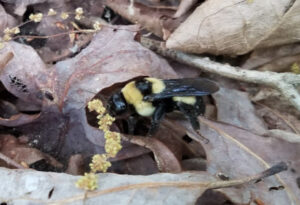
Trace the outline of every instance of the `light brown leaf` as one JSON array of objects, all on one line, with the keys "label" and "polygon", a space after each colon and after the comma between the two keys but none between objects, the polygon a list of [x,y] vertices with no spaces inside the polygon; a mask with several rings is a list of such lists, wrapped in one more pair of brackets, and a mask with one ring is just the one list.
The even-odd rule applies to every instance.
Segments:
[{"label": "light brown leaf", "polygon": [[182,24],[177,28],[167,41],[167,47],[188,52],[199,53],[209,52],[215,54],[222,54],[237,55],[244,54],[256,48],[275,46],[291,43],[299,41],[300,33],[299,25],[300,20],[299,15],[300,5],[300,1],[289,0],[275,1],[271,0],[261,1],[253,1],[251,2],[244,0],[225,1],[221,0],[208,0],[198,7],[190,17]]},{"label": "light brown leaf", "polygon": [[[300,149],[299,144],[295,144],[275,138],[267,138],[259,136],[233,126],[218,123],[201,118],[201,134],[205,136],[209,141],[208,143],[201,143],[206,150],[208,163],[207,171],[214,175],[218,175],[222,174],[230,179],[252,174],[265,169],[276,162],[283,161],[290,162],[290,169],[297,171],[299,168],[299,157],[298,159]],[[296,176],[290,172],[284,172],[275,177],[271,177],[260,182],[256,188],[247,185],[247,190],[251,192],[253,197],[261,199],[266,204],[299,204],[300,197],[300,192],[296,182]],[[278,187],[283,185],[284,189],[273,191],[270,190],[271,187]]]},{"label": "light brown leaf", "polygon": [[267,129],[262,119],[258,117],[255,113],[255,109],[251,102],[247,93],[231,89],[221,88],[217,93],[213,94],[213,98],[215,99],[217,108],[217,120],[223,122],[248,130],[254,133],[260,134],[260,135],[265,133]]}]

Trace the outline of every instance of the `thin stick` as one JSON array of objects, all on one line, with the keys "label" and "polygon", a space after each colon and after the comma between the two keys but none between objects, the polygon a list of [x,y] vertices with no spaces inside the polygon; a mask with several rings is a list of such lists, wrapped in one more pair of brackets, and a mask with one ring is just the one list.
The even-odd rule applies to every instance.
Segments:
[{"label": "thin stick", "polygon": [[25,169],[25,167],[18,163],[14,160],[1,153],[0,154],[0,159],[1,159],[7,163],[7,164],[15,167],[16,168],[21,169]]}]

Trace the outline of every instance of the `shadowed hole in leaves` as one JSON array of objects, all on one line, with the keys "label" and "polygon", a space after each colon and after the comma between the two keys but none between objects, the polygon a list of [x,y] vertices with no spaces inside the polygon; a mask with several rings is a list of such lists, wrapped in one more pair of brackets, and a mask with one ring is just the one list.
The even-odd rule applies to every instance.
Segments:
[{"label": "shadowed hole in leaves", "polygon": [[211,190],[207,190],[200,196],[195,204],[198,205],[234,205],[225,195],[217,191]]},{"label": "shadowed hole in leaves", "polygon": [[218,173],[217,175],[221,180],[226,181],[230,179],[228,176],[223,173]]},{"label": "shadowed hole in leaves", "polygon": [[187,135],[186,135],[182,137],[183,140],[188,143],[192,142],[192,139]]},{"label": "shadowed hole in leaves", "polygon": [[[45,38],[17,38],[16,40],[17,42],[32,46],[33,48],[37,49],[41,48],[46,45],[47,39]],[[20,27],[20,33],[17,35],[23,35],[36,36],[40,36],[39,32],[36,30],[39,23],[32,22],[28,22],[30,23],[25,24]],[[33,6],[27,6],[27,9],[24,15],[23,16],[23,22],[27,21],[29,20],[29,16],[34,13],[38,13],[40,11],[35,11]]]},{"label": "shadowed hole in leaves", "polygon": [[36,170],[41,171],[49,171],[58,172],[62,171],[62,170],[55,167],[48,163],[45,159],[42,159],[38,161],[31,164],[29,167]]},{"label": "shadowed hole in leaves", "polygon": [[296,180],[297,185],[300,190],[300,178],[299,176]]},{"label": "shadowed hole in leaves", "polygon": [[49,192],[48,194],[48,198],[49,200],[52,196],[54,190],[54,186]]},{"label": "shadowed hole in leaves", "polygon": [[271,187],[270,186],[269,191],[276,191],[284,189],[284,186],[279,186],[277,187]]}]

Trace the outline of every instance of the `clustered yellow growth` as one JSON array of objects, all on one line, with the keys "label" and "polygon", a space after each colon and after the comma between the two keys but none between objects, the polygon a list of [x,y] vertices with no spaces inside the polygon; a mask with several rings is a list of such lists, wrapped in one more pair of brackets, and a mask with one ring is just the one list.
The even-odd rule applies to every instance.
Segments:
[{"label": "clustered yellow growth", "polygon": [[97,154],[93,156],[92,161],[90,164],[91,172],[94,173],[98,171],[99,170],[103,171],[104,172],[108,171],[107,170],[111,165],[111,164],[108,160],[107,162],[107,158],[106,154]]},{"label": "clustered yellow growth", "polygon": [[76,20],[80,20],[83,16],[83,9],[80,7],[75,10],[75,15],[76,13],[75,18]]},{"label": "clustered yellow growth", "polygon": [[35,14],[30,14],[29,19],[32,21],[36,22],[40,22],[42,20],[43,16],[43,14],[42,13],[39,13]]},{"label": "clustered yellow growth", "polygon": [[300,68],[299,64],[295,62],[296,63],[293,63],[291,67],[291,71],[296,74],[300,74]]},{"label": "clustered yellow growth", "polygon": [[120,133],[110,131],[109,129],[113,122],[114,122],[115,118],[106,113],[106,110],[102,103],[99,99],[95,99],[88,103],[88,107],[89,111],[93,111],[97,112],[97,116],[99,128],[101,130],[104,132],[104,137],[106,141],[105,144],[105,154],[97,154],[93,156],[92,161],[89,165],[92,172],[86,174],[77,181],[76,186],[83,189],[88,190],[93,190],[97,188],[96,183],[97,185],[97,178],[95,173],[99,171],[106,172],[111,165],[111,163],[107,160],[110,158],[115,157],[122,147],[121,142],[121,138]]},{"label": "clustered yellow growth", "polygon": [[[13,39],[13,36],[20,33],[19,25],[15,27],[11,28],[6,28],[4,31],[4,35],[0,41],[0,49],[4,48],[4,43],[9,41]],[[43,14],[41,13],[37,13],[35,14],[30,14],[29,19],[31,19],[27,22],[25,23],[34,22],[41,22],[43,18]],[[80,20],[84,17],[83,15],[84,13],[83,8],[79,7],[75,9],[75,18],[76,20]],[[74,13],[71,13],[63,12],[61,13],[60,14],[60,18],[64,20],[69,18],[70,14],[74,15]],[[99,31],[101,29],[101,25],[97,20],[93,25],[94,30],[91,31]],[[57,15],[57,11],[53,10],[55,9],[50,8],[48,11],[47,17],[48,16],[53,16]],[[89,30],[90,33],[91,30]]]},{"label": "clustered yellow growth", "polygon": [[76,186],[86,190],[93,190],[97,189],[97,175],[94,173],[85,173],[83,177],[82,177],[76,182]]}]

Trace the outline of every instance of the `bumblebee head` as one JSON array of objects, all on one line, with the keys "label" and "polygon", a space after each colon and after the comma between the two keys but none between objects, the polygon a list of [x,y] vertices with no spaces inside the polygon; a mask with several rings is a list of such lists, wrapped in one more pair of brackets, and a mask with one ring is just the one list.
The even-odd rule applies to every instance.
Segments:
[{"label": "bumblebee head", "polygon": [[107,108],[110,114],[110,115],[115,116],[119,115],[125,112],[127,108],[127,104],[124,98],[121,93],[116,93],[109,98]]}]

